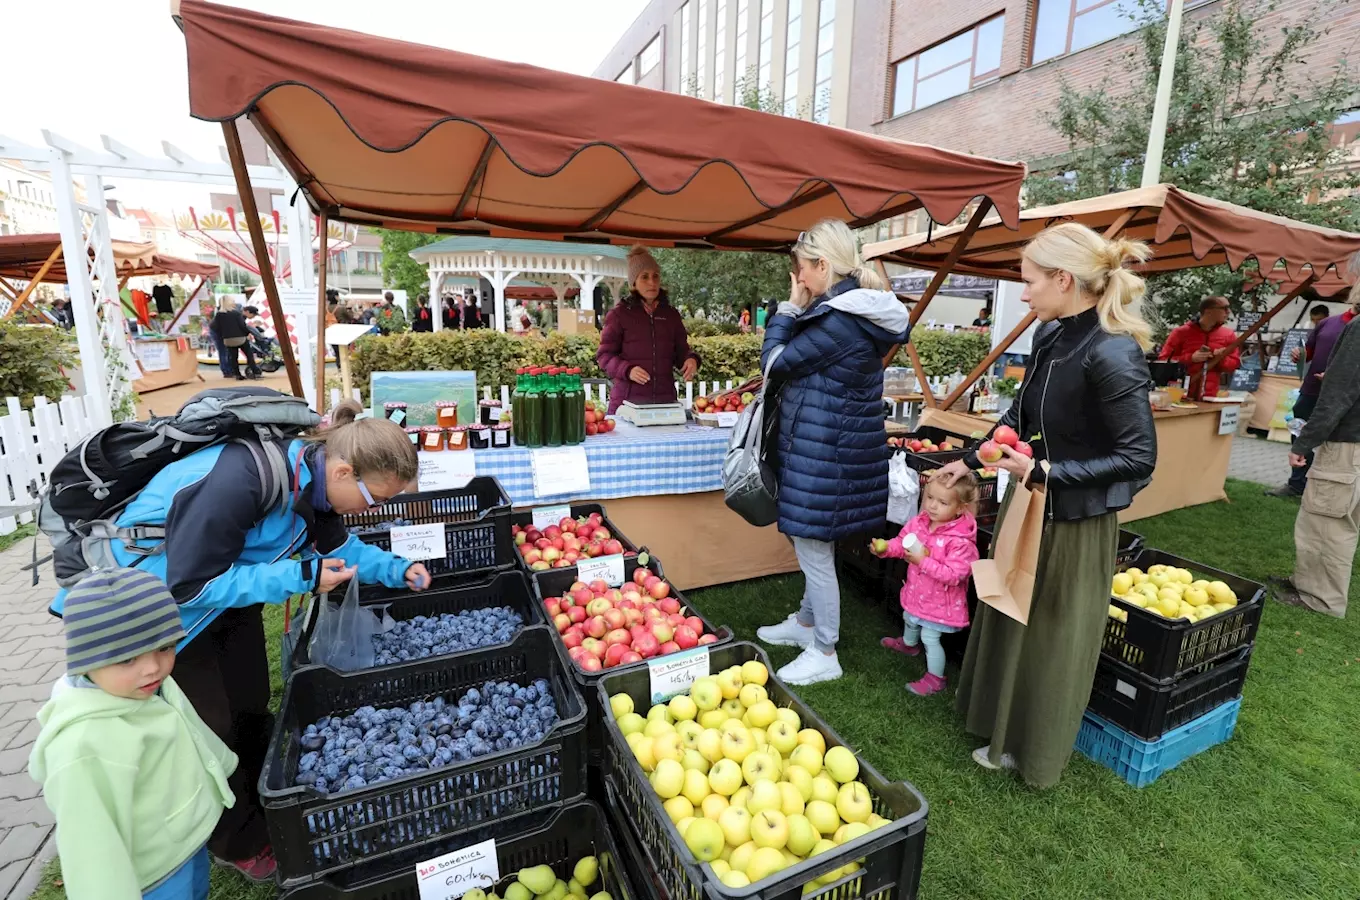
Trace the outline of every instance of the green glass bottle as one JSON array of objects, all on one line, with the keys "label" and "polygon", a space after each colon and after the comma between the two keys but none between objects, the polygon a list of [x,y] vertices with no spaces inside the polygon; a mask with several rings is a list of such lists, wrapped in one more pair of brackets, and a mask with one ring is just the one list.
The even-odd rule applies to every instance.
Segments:
[{"label": "green glass bottle", "polygon": [[524,398],[525,415],[522,430],[524,446],[532,448],[543,446],[543,417],[540,368],[533,367],[528,370]]},{"label": "green glass bottle", "polygon": [[523,445],[524,441],[521,425],[524,413],[523,404],[524,391],[525,387],[526,369],[522,367],[517,369],[514,389],[511,396],[512,434],[514,445]]},{"label": "green glass bottle", "polygon": [[572,368],[567,368],[562,376],[563,388],[563,401],[564,443],[573,445],[581,443],[584,437],[583,424],[583,396],[580,381],[576,374],[579,370]]},{"label": "green glass bottle", "polygon": [[560,369],[551,366],[547,371],[544,398],[544,446],[557,447],[563,444],[563,402],[560,380]]}]

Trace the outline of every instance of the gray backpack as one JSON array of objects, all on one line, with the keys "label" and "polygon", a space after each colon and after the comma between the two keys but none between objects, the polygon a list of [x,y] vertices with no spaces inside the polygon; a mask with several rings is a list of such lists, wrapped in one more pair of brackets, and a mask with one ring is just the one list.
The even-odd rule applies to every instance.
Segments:
[{"label": "gray backpack", "polygon": [[778,484],[773,468],[766,459],[766,443],[772,438],[778,422],[778,401],[766,404],[771,366],[783,351],[783,345],[773,348],[765,367],[760,392],[739,416],[730,439],[722,471],[726,505],[755,527],[773,525],[778,519]]}]

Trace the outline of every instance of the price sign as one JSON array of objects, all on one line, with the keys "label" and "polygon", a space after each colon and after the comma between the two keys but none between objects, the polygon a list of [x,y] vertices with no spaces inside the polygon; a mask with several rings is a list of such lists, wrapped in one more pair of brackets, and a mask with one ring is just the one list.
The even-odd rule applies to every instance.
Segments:
[{"label": "price sign", "polygon": [[578,571],[577,580],[587,583],[597,579],[604,581],[612,587],[616,587],[622,585],[624,581],[624,560],[622,554],[615,554],[599,557],[582,559],[578,561],[577,566]]},{"label": "price sign", "polygon": [[502,407],[488,407],[489,411],[489,417],[493,423],[498,423],[501,421],[503,412],[504,411]]},{"label": "price sign", "polygon": [[717,416],[718,427],[727,428],[735,427],[737,423],[740,413],[736,412],[719,412]]},{"label": "price sign", "polygon": [[421,561],[433,559],[443,559],[446,555],[444,522],[411,526],[396,526],[391,529],[391,552],[395,555],[413,561]]},{"label": "price sign", "polygon": [[997,476],[996,498],[999,503],[1004,499],[1010,476],[1007,470],[998,468],[997,472]]},{"label": "price sign", "polygon": [[474,888],[490,888],[498,882],[500,878],[495,839],[487,841],[434,858],[418,864],[416,868],[417,881],[420,900],[455,900]]},{"label": "price sign", "polygon": [[1239,418],[1240,406],[1229,406],[1223,408],[1220,412],[1218,431],[1218,435],[1224,435],[1235,434],[1238,428]]},{"label": "price sign", "polygon": [[652,704],[662,703],[689,690],[697,679],[711,674],[708,647],[700,647],[680,653],[674,653],[649,663],[650,689]]},{"label": "price sign", "polygon": [[548,497],[569,494],[582,494],[590,491],[589,467],[584,447],[574,446],[561,448],[536,449],[531,451],[531,463],[536,497]]},{"label": "price sign", "polygon": [[171,359],[169,342],[137,342],[135,354],[144,372],[165,371],[171,369]]},{"label": "price sign", "polygon": [[955,329],[955,325],[952,323],[945,323],[944,327],[945,333],[953,333]]},{"label": "price sign", "polygon": [[534,508],[532,512],[532,522],[534,527],[541,531],[550,525],[556,525],[564,518],[570,517],[570,505],[558,505]]},{"label": "price sign", "polygon": [[418,457],[418,487],[420,491],[425,491],[460,488],[465,486],[475,475],[475,454],[468,452],[439,452],[437,453],[421,453]]},{"label": "price sign", "polygon": [[407,419],[407,415],[404,409],[396,408],[386,417],[398,425],[404,425]]},{"label": "price sign", "polygon": [[[1305,352],[1306,341],[1310,333],[1310,329],[1290,329],[1285,333],[1282,343],[1275,374],[1301,377],[1309,365]],[[1294,350],[1298,350],[1298,361],[1293,360]]]}]

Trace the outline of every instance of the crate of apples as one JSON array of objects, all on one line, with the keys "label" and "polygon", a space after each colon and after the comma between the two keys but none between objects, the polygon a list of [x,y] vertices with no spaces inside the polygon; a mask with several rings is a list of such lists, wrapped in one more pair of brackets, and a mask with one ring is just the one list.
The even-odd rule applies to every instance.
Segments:
[{"label": "crate of apples", "polygon": [[718,637],[701,617],[684,607],[678,598],[671,596],[671,585],[642,564],[634,570],[631,580],[616,588],[610,587],[605,581],[575,582],[561,595],[544,599],[546,611],[568,652],[570,658],[580,671],[592,673],[717,642]]},{"label": "crate of apples", "polygon": [[617,554],[636,556],[635,548],[627,546],[610,532],[600,514],[594,513],[589,516],[576,519],[565,517],[555,526],[549,525],[541,531],[533,526],[512,525],[512,536],[523,562],[533,571],[574,566],[580,559]]},{"label": "crate of apples", "polygon": [[731,391],[716,394],[711,397],[700,397],[695,399],[693,406],[697,414],[715,415],[722,412],[742,412],[754,399],[754,393],[747,391],[741,392]]},{"label": "crate of apples", "polygon": [[586,436],[590,436],[612,432],[615,428],[615,420],[607,416],[605,406],[593,400],[586,400],[585,405],[584,419]]}]

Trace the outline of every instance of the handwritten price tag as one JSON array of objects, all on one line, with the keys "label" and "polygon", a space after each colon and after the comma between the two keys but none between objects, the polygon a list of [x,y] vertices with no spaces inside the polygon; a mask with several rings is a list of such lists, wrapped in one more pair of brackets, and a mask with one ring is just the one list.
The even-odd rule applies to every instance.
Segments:
[{"label": "handwritten price tag", "polygon": [[395,555],[413,561],[422,561],[434,559],[442,559],[446,556],[445,527],[444,522],[411,526],[399,526],[391,528],[391,552]]},{"label": "handwritten price tag", "polygon": [[489,888],[495,885],[500,879],[495,840],[488,840],[481,843],[446,854],[417,864],[416,871],[420,900],[455,900],[474,888]]},{"label": "handwritten price tag", "polygon": [[1238,427],[1240,406],[1229,406],[1223,408],[1220,412],[1218,431],[1218,435],[1233,434],[1237,431]]},{"label": "handwritten price tag", "polygon": [[420,491],[428,491],[460,488],[466,486],[475,475],[475,454],[468,452],[441,452],[439,453],[423,453],[418,455],[418,487]]},{"label": "handwritten price tag", "polygon": [[734,427],[737,423],[740,413],[736,412],[719,412],[717,416],[718,427],[723,428],[729,428]]},{"label": "handwritten price tag", "polygon": [[550,497],[571,494],[584,494],[590,491],[589,467],[584,446],[574,446],[561,448],[536,449],[531,451],[531,461],[536,497]]},{"label": "handwritten price tag", "polygon": [[691,650],[666,656],[649,664],[650,690],[653,704],[663,703],[680,694],[687,692],[698,678],[711,674],[708,647],[700,647]]},{"label": "handwritten price tag", "polygon": [[624,580],[624,560],[621,554],[610,555],[579,560],[577,564],[578,570],[577,580],[587,583],[597,579],[603,580],[612,587],[621,586]]},{"label": "handwritten price tag", "polygon": [[557,525],[562,519],[570,516],[570,505],[563,504],[532,509],[532,522],[534,527],[541,531],[550,525]]}]

